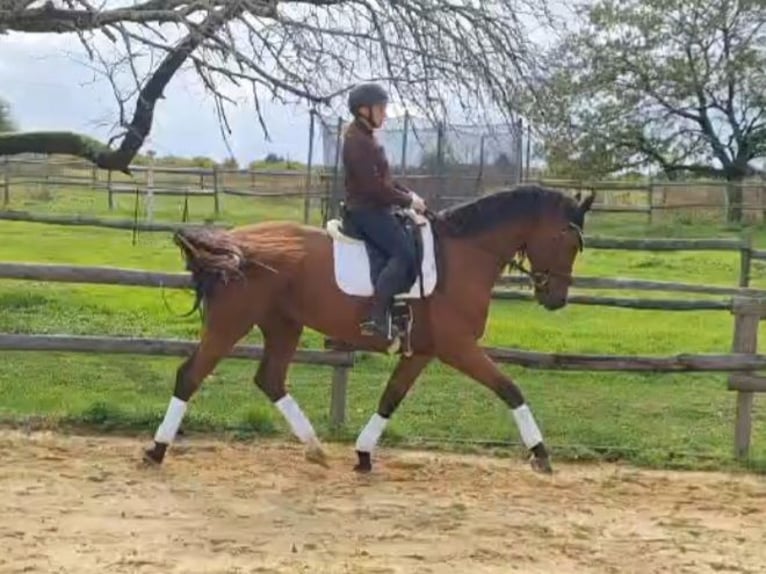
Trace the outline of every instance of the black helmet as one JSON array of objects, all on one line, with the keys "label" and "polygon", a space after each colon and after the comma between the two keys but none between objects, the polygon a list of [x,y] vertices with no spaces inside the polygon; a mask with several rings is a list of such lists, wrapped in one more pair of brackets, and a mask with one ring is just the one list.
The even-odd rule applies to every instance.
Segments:
[{"label": "black helmet", "polygon": [[378,84],[372,83],[356,85],[349,93],[348,100],[348,106],[352,115],[356,115],[360,107],[365,106],[373,106],[379,104],[386,104],[388,101],[388,95],[385,89]]}]

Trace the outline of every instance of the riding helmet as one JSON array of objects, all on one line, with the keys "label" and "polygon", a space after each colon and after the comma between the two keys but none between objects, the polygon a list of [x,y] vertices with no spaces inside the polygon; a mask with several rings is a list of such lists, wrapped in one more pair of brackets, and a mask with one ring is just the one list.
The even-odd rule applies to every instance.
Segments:
[{"label": "riding helmet", "polygon": [[352,115],[357,115],[358,109],[363,106],[373,106],[379,104],[387,104],[389,98],[388,94],[384,88],[378,84],[374,83],[368,83],[355,86],[349,93],[348,100],[348,106]]}]

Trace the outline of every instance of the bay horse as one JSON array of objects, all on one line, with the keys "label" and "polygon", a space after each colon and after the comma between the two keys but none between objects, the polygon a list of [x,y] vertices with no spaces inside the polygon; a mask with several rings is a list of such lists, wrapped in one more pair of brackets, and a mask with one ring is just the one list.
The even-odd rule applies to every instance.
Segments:
[{"label": "bay horse", "polygon": [[[433,290],[411,299],[411,353],[402,353],[380,398],[378,408],[357,437],[357,472],[372,471],[371,455],[389,420],[426,366],[436,358],[493,391],[507,405],[529,454],[533,471],[552,473],[549,454],[530,408],[520,388],[496,366],[479,345],[486,326],[493,287],[506,266],[514,262],[530,277],[536,301],[549,311],[565,307],[575,259],[583,247],[584,219],[594,200],[594,193],[584,198],[540,185],[519,185],[433,214],[429,220],[438,262],[438,281]],[[178,231],[173,238],[184,255],[196,294],[195,307],[203,306],[203,331],[197,348],[178,368],[173,396],[154,437],[154,444],[143,452],[145,461],[160,465],[176,435],[189,401],[207,376],[238,341],[257,325],[262,332],[264,351],[254,378],[255,384],[282,413],[295,436],[304,443],[306,459],[326,466],[325,454],[309,419],[288,391],[285,377],[305,326],[360,351],[387,352],[391,342],[376,336],[362,336],[359,324],[371,302],[370,296],[350,295],[339,286],[339,240],[328,229],[294,223],[269,221],[226,230],[202,227]],[[517,261],[528,261],[529,270]]]}]

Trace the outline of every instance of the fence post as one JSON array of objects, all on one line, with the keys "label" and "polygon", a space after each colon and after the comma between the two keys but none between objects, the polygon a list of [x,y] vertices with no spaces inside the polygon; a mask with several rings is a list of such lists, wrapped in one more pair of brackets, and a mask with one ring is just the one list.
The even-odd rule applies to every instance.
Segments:
[{"label": "fence post", "polygon": [[213,170],[213,180],[214,212],[217,217],[220,213],[220,199],[219,195],[220,189],[220,184],[219,169],[218,165],[214,165]]},{"label": "fence post", "polygon": [[108,205],[108,209],[113,212],[114,207],[114,203],[112,181],[112,170],[110,169],[107,173],[107,185]]},{"label": "fence post", "polygon": [[5,156],[4,160],[3,181],[4,179],[3,194],[3,207],[7,208],[10,203],[10,160],[8,156]]},{"label": "fence post", "polygon": [[338,427],[344,425],[346,420],[347,389],[350,369],[346,366],[335,366],[333,370],[331,393],[330,414],[330,422],[332,427]]},{"label": "fence post", "polygon": [[[736,353],[757,354],[758,327],[763,311],[766,307],[766,300],[743,297],[734,297],[732,307],[732,312],[735,317],[732,352]],[[746,459],[749,453],[752,423],[752,408],[754,393],[750,391],[737,390],[737,397],[734,444],[734,452],[737,459]],[[729,376],[729,384],[732,385],[734,376]]]},{"label": "fence post", "polygon": [[650,176],[649,180],[647,193],[648,195],[647,199],[648,209],[648,224],[651,225],[653,221],[653,208],[654,186],[654,180],[653,176]]},{"label": "fence post", "polygon": [[743,239],[743,243],[740,249],[740,266],[739,287],[748,287],[750,280],[751,263],[752,257],[752,236],[748,233]]},{"label": "fence post", "polygon": [[154,161],[155,153],[152,149],[147,152],[149,159],[146,175],[146,213],[147,221],[151,222],[153,220],[154,200]]},{"label": "fence post", "polygon": [[[51,176],[50,155],[46,153],[43,158],[44,174],[44,183],[40,184],[39,191],[46,194],[50,193],[51,189]],[[54,187],[54,193],[58,192],[58,188]]]}]

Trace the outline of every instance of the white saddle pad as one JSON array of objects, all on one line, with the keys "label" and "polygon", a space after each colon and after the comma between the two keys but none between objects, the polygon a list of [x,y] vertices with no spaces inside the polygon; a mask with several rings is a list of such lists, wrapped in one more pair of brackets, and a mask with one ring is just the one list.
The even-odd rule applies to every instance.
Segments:
[{"label": "white saddle pad", "polygon": [[[338,219],[334,219],[327,222],[327,229],[333,241],[333,250],[334,272],[337,284],[344,293],[354,296],[371,297],[375,291],[371,278],[371,268],[366,245],[363,241],[345,235],[340,231],[342,222]],[[424,287],[423,291],[425,296],[429,296],[436,286],[437,276],[433,233],[429,219],[417,216],[423,242],[422,274]],[[420,281],[418,277],[408,292],[398,294],[396,298],[403,299],[420,298]]]}]

